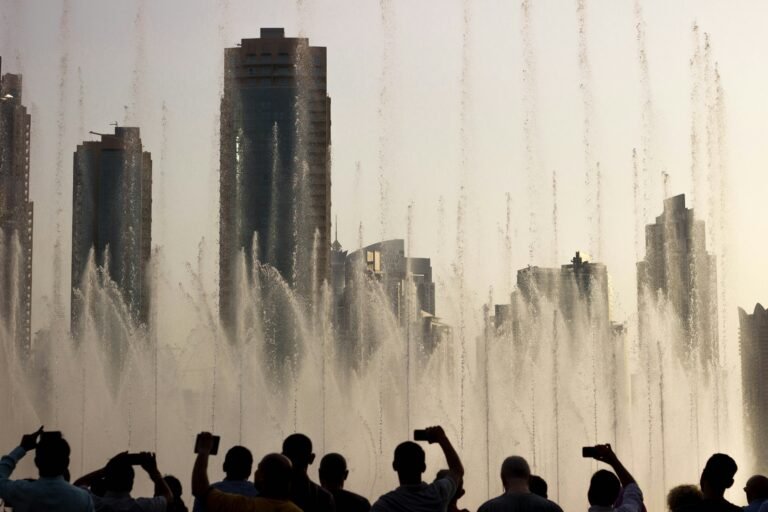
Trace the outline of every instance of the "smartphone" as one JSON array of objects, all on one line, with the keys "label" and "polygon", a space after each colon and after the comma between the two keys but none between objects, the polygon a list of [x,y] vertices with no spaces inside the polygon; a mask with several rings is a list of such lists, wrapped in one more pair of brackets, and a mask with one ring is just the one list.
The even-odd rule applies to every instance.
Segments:
[{"label": "smartphone", "polygon": [[417,441],[429,441],[429,438],[428,433],[426,429],[418,429],[414,430],[414,440]]},{"label": "smartphone", "polygon": [[141,453],[128,453],[125,457],[126,462],[132,466],[139,466],[146,460],[146,456]]},{"label": "smartphone", "polygon": [[596,447],[592,446],[588,447],[583,447],[582,450],[582,456],[585,458],[594,458],[597,456],[598,452]]},{"label": "smartphone", "polygon": [[59,431],[44,431],[40,433],[39,442],[55,440],[62,439],[62,433]]},{"label": "smartphone", "polygon": [[[213,440],[212,447],[209,455],[217,455],[220,442],[220,436],[213,435]],[[200,434],[197,435],[195,446],[194,453],[199,453],[199,448],[201,437],[200,439]]]}]

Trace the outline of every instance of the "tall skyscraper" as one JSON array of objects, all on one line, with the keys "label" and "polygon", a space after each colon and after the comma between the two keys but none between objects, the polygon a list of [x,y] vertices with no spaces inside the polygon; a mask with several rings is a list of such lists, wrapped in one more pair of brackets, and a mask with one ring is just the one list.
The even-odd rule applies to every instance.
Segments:
[{"label": "tall skyscraper", "polygon": [[718,324],[716,262],[714,255],[707,254],[705,224],[703,220],[696,220],[692,209],[686,208],[684,194],[665,199],[663,214],[657,217],[655,223],[646,226],[646,258],[637,264],[638,303],[640,318],[640,337],[650,329],[656,315],[651,313],[660,294],[667,302],[678,319],[682,338],[676,349],[683,360],[687,360],[690,354],[698,352],[703,363],[708,364],[717,356]]},{"label": "tall skyscraper", "polygon": [[[306,38],[285,38],[283,29],[263,28],[258,39],[243,39],[238,47],[225,49],[225,92],[221,102],[220,176],[220,312],[223,325],[229,330],[235,323],[238,279],[252,279],[253,258],[273,266],[294,289],[305,295],[329,275],[331,185],[330,166],[330,102],[326,87],[326,48],[312,47]],[[244,276],[238,262],[242,253],[245,261]]]},{"label": "tall skyscraper", "polygon": [[106,270],[110,279],[119,287],[126,305],[135,319],[143,323],[148,323],[150,301],[148,271],[151,249],[152,164],[150,153],[143,151],[139,128],[115,127],[115,134],[100,134],[101,140],[85,142],[77,147],[74,157],[72,235],[72,323],[74,332],[84,311],[78,290],[82,289],[89,258],[92,252],[95,265]]},{"label": "tall skyscraper", "polygon": [[20,353],[24,355],[28,353],[31,341],[31,302],[33,235],[33,205],[29,199],[30,137],[31,118],[22,102],[22,75],[2,74],[0,60],[0,325],[11,332],[5,333],[16,339]]},{"label": "tall skyscraper", "polygon": [[758,469],[763,469],[768,459],[768,447],[764,440],[765,433],[768,428],[768,389],[765,385],[765,377],[768,373],[768,312],[761,304],[757,304],[752,315],[739,307],[740,333],[740,345],[742,365],[742,387],[745,424],[748,442],[751,443],[751,451],[754,461],[758,463]]}]

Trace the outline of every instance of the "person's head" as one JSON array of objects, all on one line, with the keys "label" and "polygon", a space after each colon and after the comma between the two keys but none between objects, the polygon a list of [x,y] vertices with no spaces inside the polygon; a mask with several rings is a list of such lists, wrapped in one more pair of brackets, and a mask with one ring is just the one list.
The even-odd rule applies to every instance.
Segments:
[{"label": "person's head", "polygon": [[398,474],[401,484],[421,483],[422,475],[426,470],[425,455],[423,448],[416,443],[411,441],[407,441],[398,445],[394,452],[393,468]]},{"label": "person's head", "polygon": [[54,437],[50,438],[44,437],[39,442],[36,449],[35,462],[40,477],[55,477],[67,475],[70,458],[70,449],[69,445],[65,439]]},{"label": "person's head", "polygon": [[[461,497],[462,498],[466,493],[463,487],[463,480],[459,487],[456,491],[451,502],[455,505]],[[442,469],[437,472],[435,480],[440,480],[446,478],[451,474],[449,469]]]},{"label": "person's head", "polygon": [[135,473],[133,467],[124,456],[118,455],[110,460],[105,467],[104,476],[104,486],[107,491],[122,493],[125,492],[131,492],[133,488]]},{"label": "person's head", "polygon": [[282,454],[273,453],[267,455],[259,462],[254,477],[255,484],[262,495],[268,498],[279,499],[288,499],[290,494],[291,486],[292,465],[290,459]]},{"label": "person's head", "polygon": [[526,460],[520,456],[509,456],[503,461],[500,474],[502,483],[506,491],[507,490],[519,488],[527,489],[529,485],[531,474],[530,466]]},{"label": "person's head", "polygon": [[768,500],[768,477],[761,475],[755,475],[749,478],[744,489],[748,503],[751,503],[755,501],[763,501]]},{"label": "person's head", "polygon": [[537,475],[531,475],[529,485],[530,492],[534,494],[543,498],[548,498],[548,486],[546,481],[541,477]]},{"label": "person's head", "polygon": [[312,443],[309,437],[303,434],[297,433],[289,436],[284,440],[282,448],[282,454],[290,460],[295,471],[299,471],[306,472],[309,465],[313,463],[315,455],[312,451]]},{"label": "person's head", "polygon": [[240,446],[234,446],[227,451],[223,464],[223,470],[226,475],[226,480],[247,480],[250,476],[252,471],[253,459],[251,452],[246,447]]},{"label": "person's head", "polygon": [[169,488],[175,500],[179,500],[183,494],[183,490],[181,482],[175,476],[171,475],[167,475],[163,477],[165,482]]},{"label": "person's head", "polygon": [[694,485],[680,485],[670,490],[667,496],[667,504],[670,512],[692,512],[702,503],[704,498],[702,493],[698,487]]},{"label": "person's head", "polygon": [[341,454],[335,453],[331,453],[326,455],[321,459],[319,469],[319,477],[322,486],[328,489],[339,489],[343,488],[344,483],[348,476],[347,462]]},{"label": "person's head", "polygon": [[700,484],[703,493],[709,497],[720,497],[724,495],[726,489],[730,488],[734,482],[734,477],[738,468],[736,463],[733,458],[725,454],[720,453],[716,453],[709,458],[701,475]]},{"label": "person's head", "polygon": [[599,470],[593,474],[590,483],[588,494],[588,500],[591,506],[595,506],[612,507],[616,501],[621,491],[621,485],[619,480],[615,474],[607,470]]}]

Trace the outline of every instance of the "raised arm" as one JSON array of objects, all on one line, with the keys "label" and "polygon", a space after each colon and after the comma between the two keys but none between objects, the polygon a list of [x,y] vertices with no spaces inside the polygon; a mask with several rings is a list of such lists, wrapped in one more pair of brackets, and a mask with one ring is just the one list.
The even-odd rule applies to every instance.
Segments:
[{"label": "raised arm", "polygon": [[0,500],[11,501],[15,498],[17,494],[23,493],[17,482],[10,480],[10,477],[20,459],[28,452],[36,448],[39,436],[43,429],[42,425],[35,433],[24,435],[19,446],[6,455],[0,458]]},{"label": "raised arm", "polygon": [[213,445],[213,435],[207,432],[203,432],[199,435],[200,439],[198,446],[199,451],[193,468],[192,479],[192,494],[199,499],[204,499],[210,487],[210,483],[207,473],[209,455]]},{"label": "raised arm", "polygon": [[79,487],[83,487],[90,488],[93,484],[95,482],[103,478],[105,473],[105,468],[101,468],[80,477],[73,483],[74,486]]},{"label": "raised arm", "polygon": [[445,456],[449,471],[460,481],[464,475],[464,468],[459,456],[455,450],[441,426],[427,427],[427,431],[430,443],[438,443],[443,451]]},{"label": "raised arm", "polygon": [[156,457],[155,453],[147,452],[142,452],[142,461],[141,466],[147,473],[155,485],[156,495],[164,497],[167,504],[171,504],[174,500],[173,495],[167,483],[160,472],[157,466]]},{"label": "raised arm", "polygon": [[613,451],[610,444],[596,446],[597,452],[595,459],[607,463],[613,468],[623,487],[625,487],[630,484],[636,483],[635,479],[623,465],[617,456]]}]

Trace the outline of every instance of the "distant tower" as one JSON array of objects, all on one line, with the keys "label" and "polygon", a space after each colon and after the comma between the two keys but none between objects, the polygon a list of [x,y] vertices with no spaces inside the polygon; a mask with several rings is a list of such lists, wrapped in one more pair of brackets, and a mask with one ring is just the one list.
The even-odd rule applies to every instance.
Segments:
[{"label": "distant tower", "polygon": [[33,240],[33,205],[29,199],[30,132],[31,118],[22,102],[22,75],[0,74],[0,331],[4,328],[10,331],[1,335],[9,335],[16,340],[20,355],[28,354],[31,341],[31,301]]},{"label": "distant tower", "polygon": [[[646,226],[646,258],[637,265],[638,306],[640,317],[640,336],[647,332],[653,317],[648,314],[659,293],[668,301],[679,321],[683,338],[683,345],[676,347],[678,353],[685,361],[693,349],[699,352],[702,363],[709,364],[717,357],[718,323],[716,261],[714,256],[706,252],[705,222],[695,219],[693,210],[685,207],[685,195],[678,195],[665,200],[663,214],[657,217],[655,223]],[[656,339],[646,341],[655,343]]]},{"label": "distant tower", "polygon": [[72,323],[74,332],[83,312],[77,289],[81,289],[90,253],[93,251],[94,265],[107,269],[110,279],[117,284],[134,319],[144,323],[148,322],[150,301],[148,271],[151,249],[152,167],[151,154],[143,151],[139,128],[116,127],[114,135],[101,133],[101,141],[87,141],[77,147],[74,157],[72,235]]},{"label": "distant tower", "polygon": [[739,307],[740,331],[740,343],[742,366],[742,387],[745,425],[753,459],[758,465],[757,469],[761,471],[766,469],[765,465],[768,458],[768,445],[764,442],[765,433],[768,429],[768,389],[765,384],[765,377],[768,373],[768,312],[758,303],[751,315]]},{"label": "distant tower", "polygon": [[[221,103],[220,160],[220,280],[220,316],[225,329],[231,330],[236,320],[237,280],[244,277],[250,280],[254,253],[261,262],[274,266],[291,286],[304,295],[328,277],[331,221],[330,132],[330,103],[326,86],[326,48],[312,47],[306,38],[285,38],[283,29],[263,28],[259,39],[243,39],[238,47],[225,49],[225,77],[224,94]],[[244,254],[246,275],[241,277],[238,262],[239,254]]]}]

